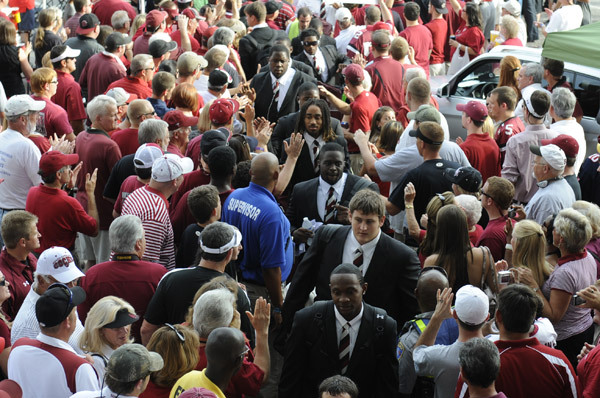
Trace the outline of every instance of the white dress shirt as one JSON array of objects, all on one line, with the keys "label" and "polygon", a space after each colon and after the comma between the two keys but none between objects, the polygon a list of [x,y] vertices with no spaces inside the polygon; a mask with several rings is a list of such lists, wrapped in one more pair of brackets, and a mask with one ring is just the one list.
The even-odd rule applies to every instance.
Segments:
[{"label": "white dress shirt", "polygon": [[[326,62],[324,56],[322,52],[318,47],[315,55],[316,59],[316,65],[318,65],[320,72],[320,77],[321,81],[326,82],[327,82],[328,78],[328,70]],[[305,51],[304,52],[305,54],[308,58],[312,64],[315,67],[313,55],[310,54]]]},{"label": "white dress shirt", "polygon": [[575,174],[578,175],[581,166],[583,162],[586,158],[586,153],[587,149],[586,146],[585,133],[583,127],[573,118],[571,119],[558,121],[550,125],[550,129],[559,134],[565,134],[575,138],[579,146],[578,152],[575,163],[574,168]]},{"label": "white dress shirt", "polygon": [[348,330],[350,341],[349,348],[350,346],[350,359],[352,356],[353,350],[356,342],[363,314],[364,308],[361,304],[361,309],[359,313],[356,317],[349,321],[348,321],[342,316],[334,305],[334,309],[336,320],[336,332],[338,347],[342,332],[344,326],[348,323],[350,324]]},{"label": "white dress shirt", "polygon": [[[326,143],[323,139],[322,135],[319,135],[316,139],[306,132],[303,135],[303,137],[307,146],[309,150],[309,154],[311,159],[312,164],[314,165],[315,161],[315,157],[318,157],[320,150]],[[314,153],[313,152],[313,147],[315,139],[319,144],[319,150],[316,154]]]},{"label": "white dress shirt", "polygon": [[[277,109],[279,111],[281,107],[294,76],[295,72],[294,68],[288,67],[287,71],[278,79],[270,72],[271,80],[271,84],[273,89],[275,86],[275,82],[279,80],[279,91]],[[291,65],[291,59],[290,62]]]},{"label": "white dress shirt", "polygon": [[362,268],[363,276],[366,275],[376,247],[380,238],[381,234],[381,229],[377,236],[372,240],[363,245],[360,244],[356,239],[352,230],[352,228],[349,232],[344,245],[342,263],[346,263],[353,264],[355,252],[359,247],[362,249],[363,257],[363,263]]},{"label": "white dress shirt", "polygon": [[325,209],[330,187],[334,187],[334,195],[338,204],[341,199],[347,178],[347,174],[343,173],[341,178],[333,186],[323,180],[322,177],[319,177],[319,187],[317,193],[317,205],[318,213],[321,219],[324,220],[325,214]]}]

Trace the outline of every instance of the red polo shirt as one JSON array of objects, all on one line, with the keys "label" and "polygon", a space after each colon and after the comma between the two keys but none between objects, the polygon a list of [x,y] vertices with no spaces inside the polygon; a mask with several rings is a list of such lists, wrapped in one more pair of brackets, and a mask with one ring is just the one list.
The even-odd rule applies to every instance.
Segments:
[{"label": "red polo shirt", "polygon": [[429,64],[430,52],[433,48],[432,32],[426,27],[422,25],[407,26],[399,35],[407,40],[409,45],[413,47],[415,52],[415,60],[419,66],[423,68],[427,76],[429,76]]},{"label": "red polo shirt", "polygon": [[102,25],[107,25],[111,26],[111,19],[114,12],[121,10],[125,10],[127,13],[131,21],[133,21],[137,14],[135,10],[132,5],[128,2],[121,0],[100,0],[92,5],[92,12],[97,16],[100,21]]},{"label": "red polo shirt", "polygon": [[56,70],[58,83],[56,94],[51,98],[52,102],[66,110],[69,122],[70,121],[82,120],[87,119],[87,116],[83,102],[81,89],[80,85],[76,82],[71,74]]},{"label": "red polo shirt", "polygon": [[430,30],[432,37],[433,45],[429,63],[434,65],[444,63],[445,55],[445,46],[448,39],[448,25],[446,21],[442,18],[443,19],[433,19],[424,26]]},{"label": "red polo shirt", "polygon": [[370,75],[373,84],[371,92],[375,94],[380,101],[382,105],[386,105],[391,107],[398,113],[404,104],[404,90],[402,81],[405,71],[405,66],[387,55],[386,57],[379,57],[373,60],[365,69]]},{"label": "red polo shirt", "polygon": [[[350,132],[353,133],[359,129],[360,129],[364,132],[370,131],[370,125],[374,114],[381,105],[379,99],[372,93],[365,90],[354,99],[354,100],[350,105],[351,111],[350,128]],[[348,142],[348,151],[351,153],[355,153],[359,152],[358,146],[353,142]]]},{"label": "red polo shirt", "polygon": [[481,134],[469,134],[466,139],[460,146],[469,161],[474,168],[480,171],[483,181],[483,185],[490,176],[500,176],[501,167],[500,160],[500,151],[498,145],[488,134],[485,133]]},{"label": "red polo shirt", "polygon": [[34,255],[30,253],[25,261],[21,262],[8,253],[5,246],[0,253],[0,270],[9,283],[8,288],[10,292],[10,298],[5,301],[2,305],[2,309],[10,321],[14,319],[30,289],[30,284],[33,283],[33,273],[36,271],[37,259]]},{"label": "red polo shirt", "polygon": [[111,134],[111,139],[117,143],[123,157],[130,154],[134,154],[137,150],[139,146],[138,135],[138,129],[130,128],[125,129],[116,131]]},{"label": "red polo shirt", "polygon": [[102,53],[98,53],[89,58],[85,65],[79,79],[79,83],[82,87],[87,88],[87,96],[88,102],[96,96],[105,93],[110,84],[126,77],[126,71],[124,67],[120,65],[114,57],[106,55]]},{"label": "red polo shirt", "polygon": [[138,98],[143,99],[147,98],[152,96],[152,90],[148,83],[144,81],[137,77],[126,76],[114,82],[109,85],[106,91],[116,87],[120,87],[130,94],[135,94]]}]

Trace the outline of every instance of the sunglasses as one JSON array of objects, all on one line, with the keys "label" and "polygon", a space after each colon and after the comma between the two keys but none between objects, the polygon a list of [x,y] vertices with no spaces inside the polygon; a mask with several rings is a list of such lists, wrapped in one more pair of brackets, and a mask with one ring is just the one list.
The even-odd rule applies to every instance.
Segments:
[{"label": "sunglasses", "polygon": [[313,41],[307,42],[309,41],[304,41],[303,44],[305,46],[316,46],[318,45],[318,41]]},{"label": "sunglasses", "polygon": [[247,349],[238,356],[242,362],[245,357],[246,359],[247,353],[250,351],[248,350],[250,349],[246,348]]},{"label": "sunglasses", "polygon": [[185,342],[185,337],[176,327],[171,324],[167,323],[163,324],[175,332],[179,340],[183,343]]}]

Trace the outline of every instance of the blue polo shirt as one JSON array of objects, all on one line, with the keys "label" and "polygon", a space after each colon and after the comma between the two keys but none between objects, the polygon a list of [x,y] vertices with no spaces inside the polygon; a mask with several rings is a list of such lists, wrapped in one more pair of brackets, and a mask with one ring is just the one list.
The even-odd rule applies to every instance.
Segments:
[{"label": "blue polo shirt", "polygon": [[175,110],[175,108],[171,108],[167,107],[166,103],[163,101],[159,99],[154,99],[150,97],[146,98],[152,105],[158,117],[163,118],[166,113],[170,111]]},{"label": "blue polo shirt", "polygon": [[238,228],[242,235],[243,252],[241,257],[240,268],[244,279],[264,286],[264,281],[261,268],[281,268],[282,281],[286,280],[290,273],[293,263],[293,252],[294,246],[290,234],[290,224],[271,192],[259,185],[250,182],[249,187],[235,190],[225,201],[222,212],[221,220]]}]

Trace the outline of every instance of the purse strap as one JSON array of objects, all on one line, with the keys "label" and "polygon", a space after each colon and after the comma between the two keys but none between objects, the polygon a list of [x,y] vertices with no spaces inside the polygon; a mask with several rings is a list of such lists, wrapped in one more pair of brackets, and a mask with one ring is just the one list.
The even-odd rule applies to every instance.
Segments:
[{"label": "purse strap", "polygon": [[[482,289],[483,289],[485,285],[485,281],[488,271],[488,264],[487,258],[492,255],[491,254],[490,249],[486,246],[481,246],[480,248],[482,251],[483,258],[482,271],[481,281],[480,285]],[[498,288],[495,276],[494,278],[492,278],[494,286],[494,292],[498,292]],[[493,261],[491,265],[490,263],[490,268],[494,267],[493,266]]]}]

